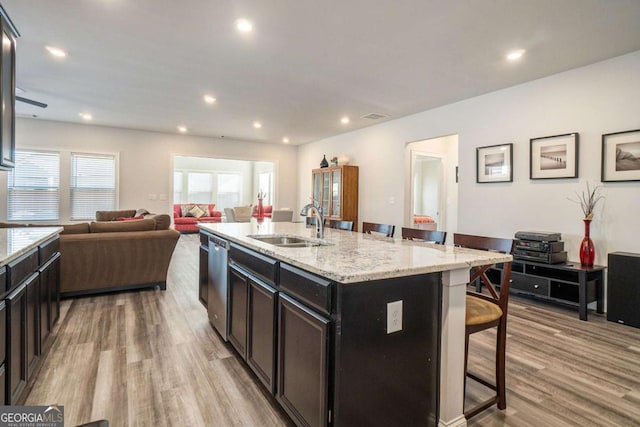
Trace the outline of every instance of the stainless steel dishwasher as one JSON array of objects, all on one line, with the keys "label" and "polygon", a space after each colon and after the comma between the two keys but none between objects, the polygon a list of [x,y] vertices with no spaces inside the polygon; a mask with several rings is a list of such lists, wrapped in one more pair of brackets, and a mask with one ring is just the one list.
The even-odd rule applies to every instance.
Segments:
[{"label": "stainless steel dishwasher", "polygon": [[209,236],[208,283],[208,296],[207,306],[209,320],[224,340],[228,342],[228,309],[227,305],[228,297],[228,282],[227,271],[229,243],[225,240],[215,236]]}]

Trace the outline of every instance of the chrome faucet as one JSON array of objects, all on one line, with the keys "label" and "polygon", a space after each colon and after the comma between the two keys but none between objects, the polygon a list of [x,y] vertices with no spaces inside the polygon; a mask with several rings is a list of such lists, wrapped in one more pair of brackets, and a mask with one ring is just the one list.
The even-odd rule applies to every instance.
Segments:
[{"label": "chrome faucet", "polygon": [[301,209],[300,214],[302,216],[307,216],[310,209],[312,210],[312,214],[315,210],[316,226],[316,238],[320,239],[324,238],[324,217],[322,211],[322,207],[319,202],[312,198],[312,203],[307,204]]}]

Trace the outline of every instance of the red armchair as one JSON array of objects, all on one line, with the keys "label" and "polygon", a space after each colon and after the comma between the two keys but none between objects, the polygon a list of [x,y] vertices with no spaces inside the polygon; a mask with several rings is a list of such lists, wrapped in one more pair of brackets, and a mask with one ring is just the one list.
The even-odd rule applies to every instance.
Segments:
[{"label": "red armchair", "polygon": [[[173,214],[174,228],[181,233],[195,233],[199,231],[197,224],[199,222],[218,223],[222,221],[222,213],[215,210],[215,204],[198,204],[189,203],[185,204],[173,204]],[[189,215],[188,211],[182,207],[192,206],[196,206],[196,205],[202,208],[206,207],[204,215],[198,217]],[[183,216],[183,211],[188,215],[189,216]]]}]

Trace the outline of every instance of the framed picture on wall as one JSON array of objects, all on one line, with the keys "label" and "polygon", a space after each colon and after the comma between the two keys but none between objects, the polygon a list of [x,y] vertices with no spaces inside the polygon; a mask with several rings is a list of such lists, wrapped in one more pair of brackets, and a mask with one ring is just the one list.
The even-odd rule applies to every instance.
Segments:
[{"label": "framed picture on wall", "polygon": [[578,177],[578,157],[579,133],[571,133],[569,134],[557,135],[530,139],[530,179],[545,179],[574,178]]},{"label": "framed picture on wall", "polygon": [[635,181],[640,181],[640,129],[607,134],[602,135],[601,181],[606,182]]},{"label": "framed picture on wall", "polygon": [[513,157],[512,143],[507,144],[481,147],[476,148],[476,183],[505,182],[513,182],[513,171],[512,167]]}]

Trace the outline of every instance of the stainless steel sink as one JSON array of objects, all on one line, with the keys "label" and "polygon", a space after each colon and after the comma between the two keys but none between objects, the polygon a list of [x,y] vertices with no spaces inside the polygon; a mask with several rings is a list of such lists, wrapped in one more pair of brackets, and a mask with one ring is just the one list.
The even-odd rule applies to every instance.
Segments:
[{"label": "stainless steel sink", "polygon": [[320,240],[302,237],[301,236],[283,235],[250,235],[249,237],[262,242],[276,246],[292,248],[297,247],[303,247],[324,246],[330,244]]}]

